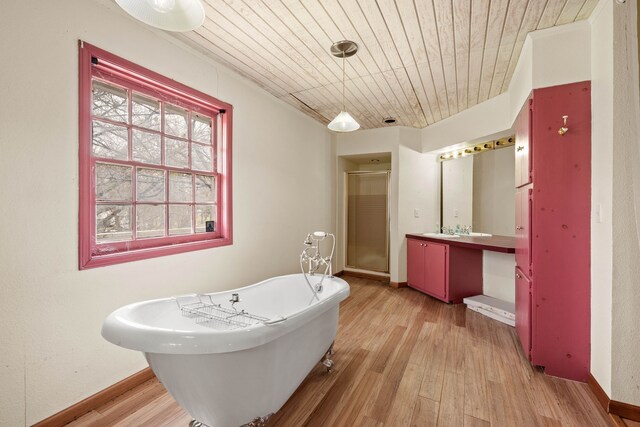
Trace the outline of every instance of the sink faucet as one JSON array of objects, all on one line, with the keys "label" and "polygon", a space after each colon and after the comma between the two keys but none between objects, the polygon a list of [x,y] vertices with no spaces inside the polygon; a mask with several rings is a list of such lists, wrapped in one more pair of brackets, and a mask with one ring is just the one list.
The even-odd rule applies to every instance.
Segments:
[{"label": "sink faucet", "polygon": [[458,224],[454,227],[456,228],[451,227],[447,227],[445,226],[437,230],[443,234],[452,235],[468,235],[470,234],[472,230],[472,226],[462,226]]}]

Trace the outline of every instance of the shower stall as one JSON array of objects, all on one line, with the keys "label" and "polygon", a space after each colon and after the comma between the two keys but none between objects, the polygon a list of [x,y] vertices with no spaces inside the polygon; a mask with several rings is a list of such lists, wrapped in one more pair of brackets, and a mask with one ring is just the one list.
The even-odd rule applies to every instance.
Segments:
[{"label": "shower stall", "polygon": [[385,273],[389,273],[389,171],[356,172],[347,172],[347,215],[346,268]]}]

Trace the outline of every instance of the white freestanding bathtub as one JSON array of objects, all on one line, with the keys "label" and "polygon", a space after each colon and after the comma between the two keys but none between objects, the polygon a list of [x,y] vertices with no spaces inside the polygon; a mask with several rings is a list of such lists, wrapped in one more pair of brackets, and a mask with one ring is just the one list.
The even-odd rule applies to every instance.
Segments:
[{"label": "white freestanding bathtub", "polygon": [[[147,301],[133,304],[120,308],[108,316],[102,328],[103,337],[116,345],[143,352],[153,371],[177,402],[186,409],[195,420],[211,427],[236,427],[253,422],[257,425],[283,405],[331,346],[337,334],[339,303],[349,296],[349,286],[343,279],[327,276],[322,283],[323,289],[316,299],[301,273],[273,278],[244,288],[201,296],[188,296]],[[185,308],[198,306],[204,299],[206,305],[216,308],[217,303],[226,314],[231,310],[239,312],[239,317],[230,316],[229,324],[194,314],[185,313]],[[248,327],[233,319],[245,320],[243,311],[249,315],[256,315],[258,319],[247,319]],[[312,284],[319,282],[323,276],[308,276]],[[238,294],[239,302],[231,304],[232,294]]]}]

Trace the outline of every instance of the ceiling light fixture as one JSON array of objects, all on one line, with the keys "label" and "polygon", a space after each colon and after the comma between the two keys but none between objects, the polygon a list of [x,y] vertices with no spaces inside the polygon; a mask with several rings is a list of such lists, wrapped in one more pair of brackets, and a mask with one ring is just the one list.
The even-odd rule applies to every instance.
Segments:
[{"label": "ceiling light fixture", "polygon": [[130,15],[142,22],[148,25],[164,30],[176,32],[184,32],[193,30],[199,27],[203,24],[205,17],[205,10],[200,0],[116,0],[117,4]]},{"label": "ceiling light fixture", "polygon": [[342,82],[342,108],[340,113],[328,124],[328,128],[333,131],[340,132],[349,132],[354,131],[360,128],[360,126],[350,114],[345,110],[345,97],[344,93],[345,83],[345,58],[351,57],[357,52],[358,48],[357,44],[354,41],[344,40],[335,43],[332,45],[331,50],[332,55],[343,58],[342,71],[343,71]]}]

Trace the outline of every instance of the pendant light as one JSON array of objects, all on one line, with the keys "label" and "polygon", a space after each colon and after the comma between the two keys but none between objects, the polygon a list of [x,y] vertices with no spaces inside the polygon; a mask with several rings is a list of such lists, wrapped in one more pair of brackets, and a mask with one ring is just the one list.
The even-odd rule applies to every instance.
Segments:
[{"label": "pendant light", "polygon": [[345,110],[345,98],[344,94],[345,82],[345,58],[353,56],[357,52],[358,48],[357,44],[354,41],[344,40],[335,43],[332,45],[331,50],[332,55],[343,58],[342,71],[343,71],[342,82],[342,108],[340,113],[328,124],[328,128],[333,131],[340,132],[349,132],[354,131],[360,128],[360,126],[350,114]]},{"label": "pendant light", "polygon": [[142,22],[148,25],[164,30],[176,32],[184,32],[194,30],[203,24],[205,17],[205,13],[204,8],[200,0],[115,0],[118,5],[130,15]]}]

